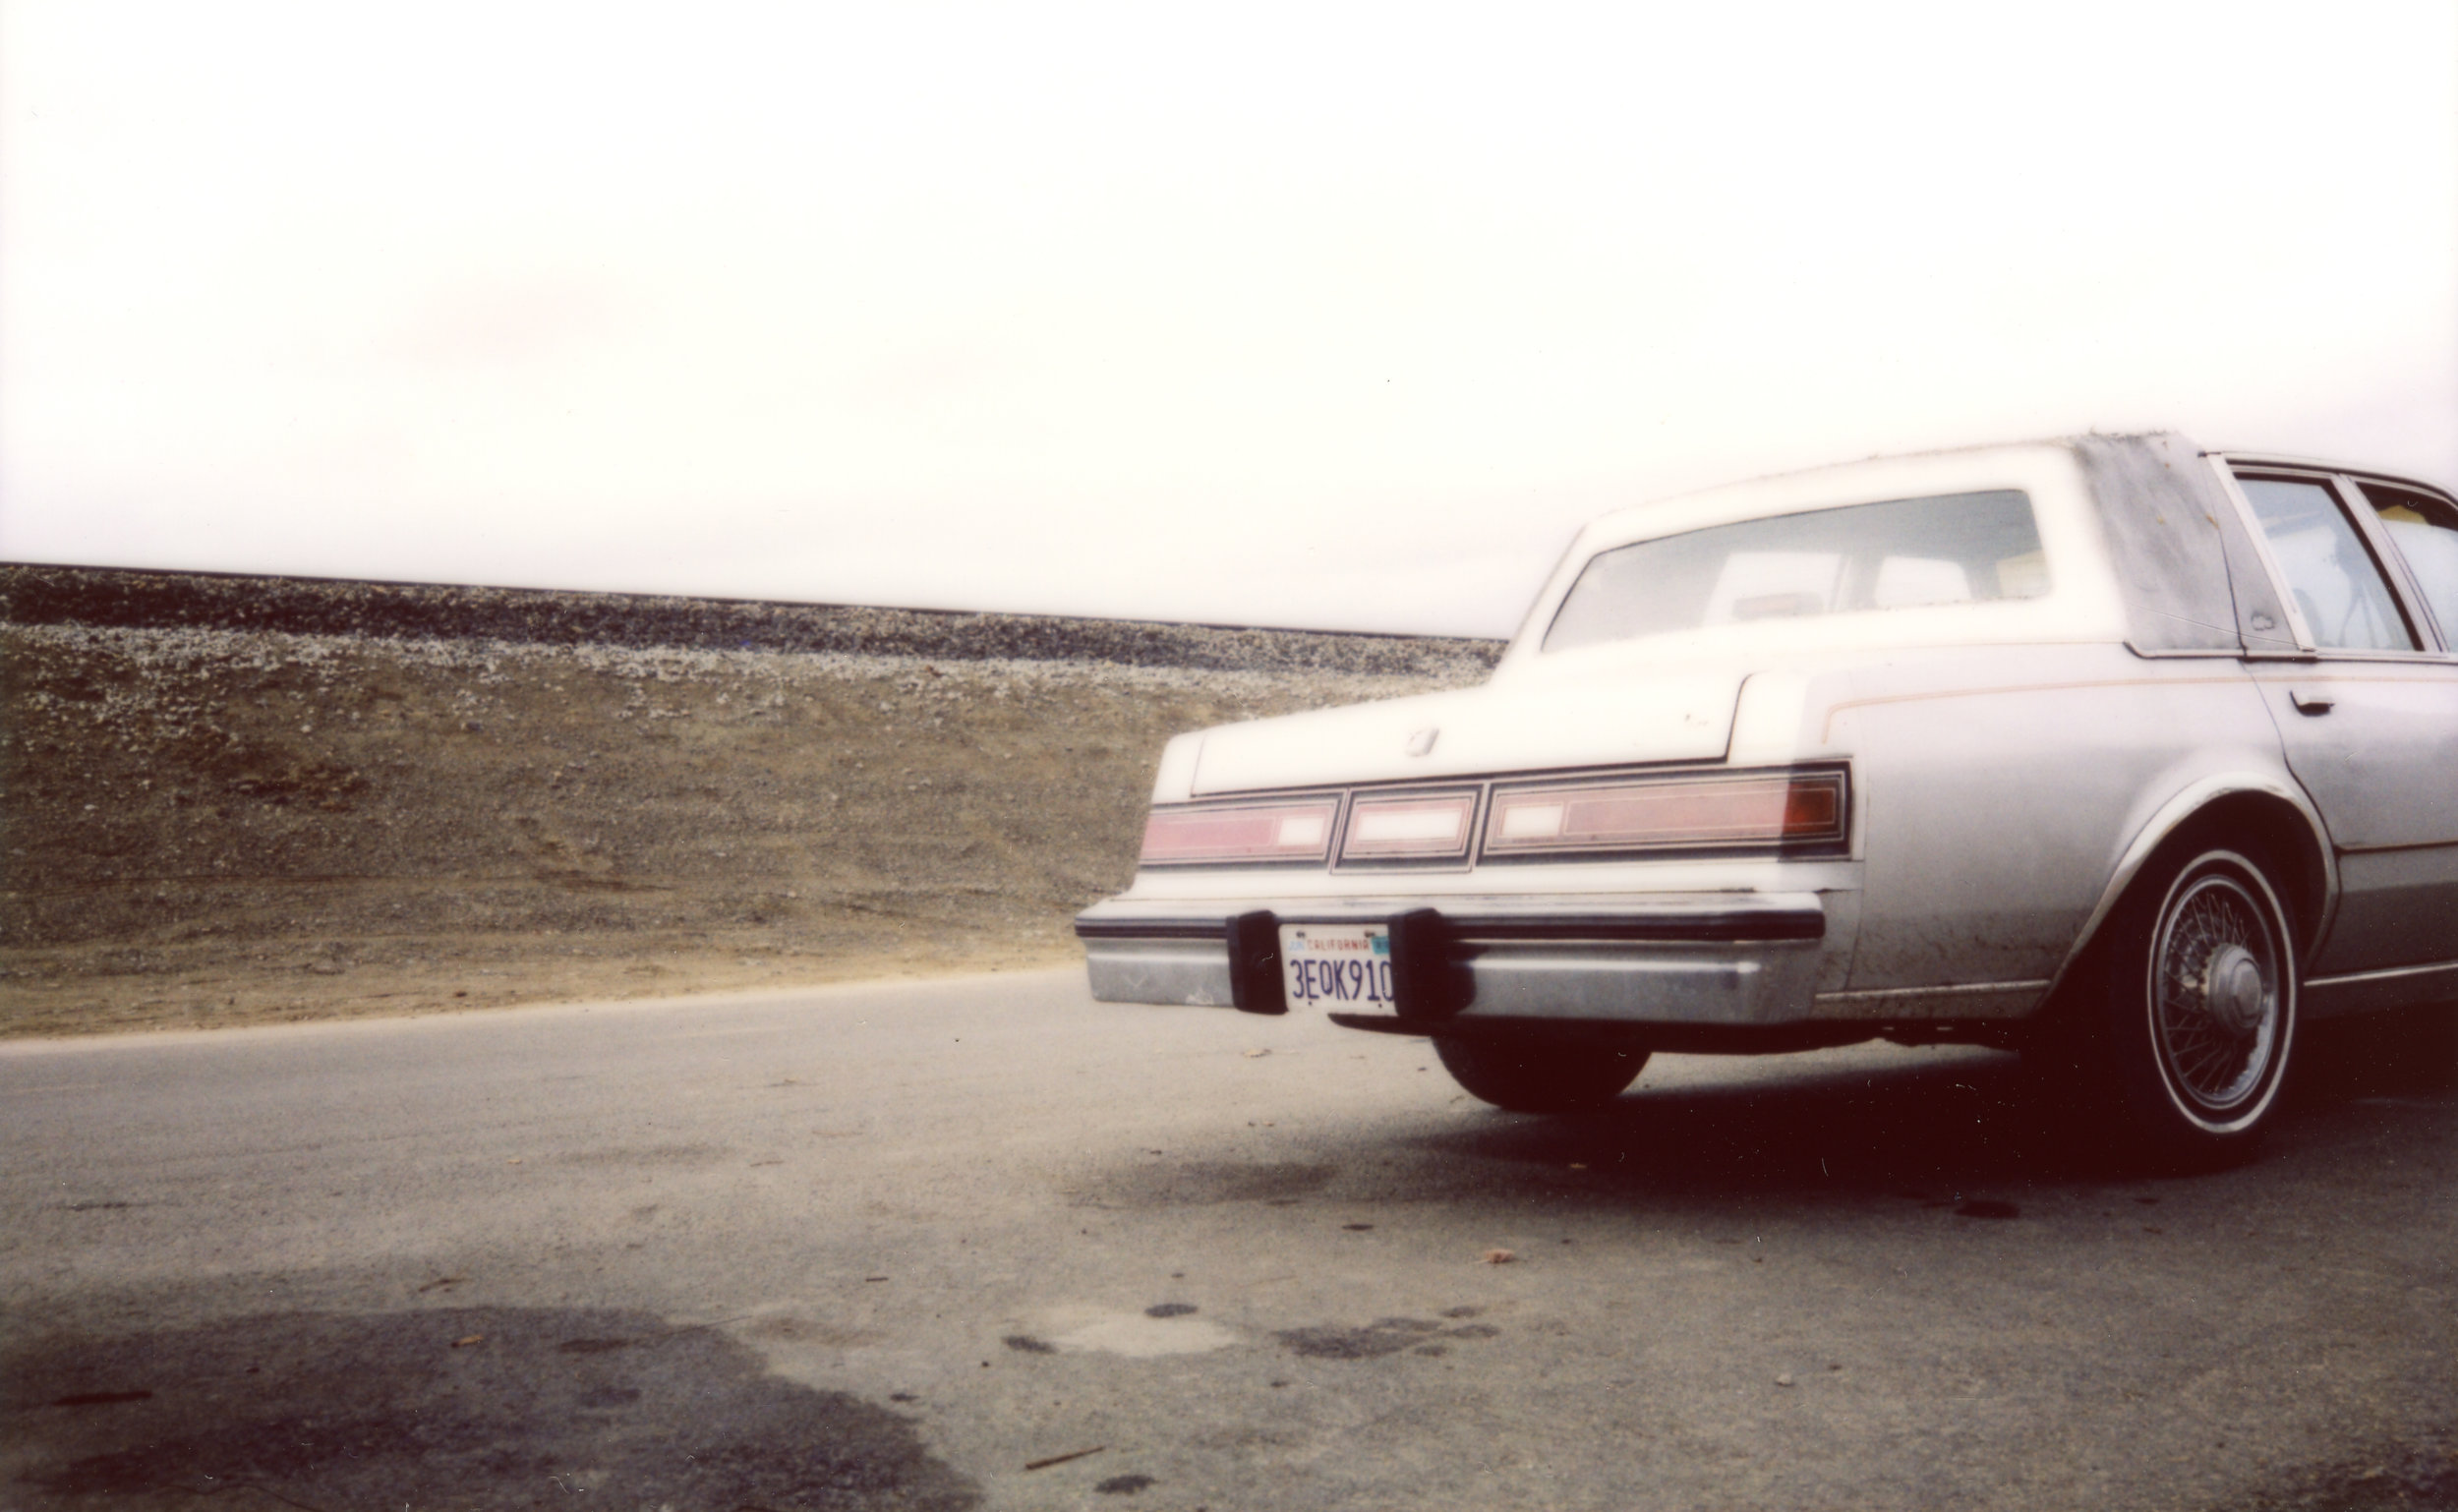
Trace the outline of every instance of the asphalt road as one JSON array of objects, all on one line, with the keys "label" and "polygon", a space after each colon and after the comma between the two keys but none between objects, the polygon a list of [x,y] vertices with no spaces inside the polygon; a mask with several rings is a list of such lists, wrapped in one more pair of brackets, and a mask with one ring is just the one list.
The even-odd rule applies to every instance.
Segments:
[{"label": "asphalt road", "polygon": [[6,1313],[0,1505],[211,1508],[1030,1508],[2378,1507],[2458,1505],[2458,1075],[2395,1059],[2379,1034],[2313,1041],[2299,1102],[2258,1163],[2200,1179],[2132,1179],[2085,1156],[2027,1100],[2010,1057],[1878,1047],[1751,1061],[1661,1057],[1612,1111],[1560,1123],[1501,1114],[1465,1099],[1422,1043],[1347,1034],[1317,1021],[1089,1004],[1073,972],[767,995],[0,1047],[0,1299]]}]

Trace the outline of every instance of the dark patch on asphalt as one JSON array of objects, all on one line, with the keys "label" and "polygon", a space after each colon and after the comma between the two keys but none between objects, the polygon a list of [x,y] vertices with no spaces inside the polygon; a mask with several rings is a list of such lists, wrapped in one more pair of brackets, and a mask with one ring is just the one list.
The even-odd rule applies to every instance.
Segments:
[{"label": "dark patch on asphalt", "polygon": [[1155,1305],[1144,1309],[1145,1315],[1154,1318],[1166,1318],[1192,1315],[1199,1310],[1198,1306],[1181,1303],[1163,1303]]},{"label": "dark patch on asphalt", "polygon": [[1154,1478],[1138,1473],[1107,1478],[1094,1485],[1095,1492],[1107,1494],[1135,1494],[1156,1483]]},{"label": "dark patch on asphalt", "polygon": [[833,1348],[849,1348],[871,1342],[874,1336],[866,1331],[792,1315],[779,1315],[760,1319],[747,1325],[742,1332],[749,1338]]},{"label": "dark patch on asphalt", "polygon": [[[1841,1056],[1832,1065],[1805,1059],[1797,1069],[1654,1092],[1576,1119],[1463,1121],[1432,1132],[1395,1136],[1392,1143],[1456,1164],[1463,1158],[1522,1168],[1517,1180],[1583,1164],[1576,1190],[1585,1199],[1696,1192],[1724,1199],[1752,1193],[1840,1195],[1888,1193],[1953,1208],[1973,1192],[2010,1191],[2045,1183],[2112,1184],[2136,1178],[2141,1162],[2110,1144],[2076,1107],[2049,1095],[2014,1055],[1957,1047],[1935,1052],[1937,1060],[1877,1066]],[[1459,1185],[1419,1173],[1377,1183],[1371,1149],[1360,1149],[1360,1176],[1339,1193],[1353,1201],[1435,1200]]]},{"label": "dark patch on asphalt", "polygon": [[1007,1347],[1018,1352],[1040,1355],[1049,1355],[1057,1353],[1056,1347],[1031,1335],[1007,1335],[1002,1341]]},{"label": "dark patch on asphalt", "polygon": [[2019,1209],[2017,1204],[1999,1199],[1976,1198],[1964,1202],[1955,1209],[1956,1216],[1983,1219],[2005,1220],[2019,1217]]},{"label": "dark patch on asphalt", "polygon": [[1500,1330],[1487,1324],[1469,1324],[1447,1328],[1432,1320],[1407,1317],[1384,1317],[1363,1327],[1321,1326],[1285,1330],[1274,1336],[1297,1356],[1319,1359],[1354,1360],[1380,1358],[1423,1347],[1437,1339],[1479,1339],[1496,1336]]},{"label": "dark patch on asphalt", "polygon": [[2432,1099],[2458,1092],[2458,1006],[2447,1002],[2424,1007],[2321,1020],[2299,1030],[2296,1069],[2285,1096],[2297,1108],[2320,1108],[2372,1098],[2412,1096]]},{"label": "dark patch on asphalt", "polygon": [[1245,1201],[1287,1203],[1321,1191],[1339,1172],[1334,1165],[1291,1162],[1263,1163],[1190,1162],[1175,1164],[1149,1164],[1124,1168],[1079,1188],[1073,1194],[1076,1205],[1102,1208],[1139,1209],[1211,1205]]},{"label": "dark patch on asphalt", "polygon": [[1426,1335],[1438,1332],[1441,1325],[1428,1320],[1396,1317],[1381,1319],[1364,1327],[1321,1326],[1281,1331],[1275,1336],[1297,1355],[1312,1358],[1350,1360],[1375,1358],[1400,1352],[1422,1342]]},{"label": "dark patch on asphalt", "polygon": [[2256,1485],[2225,1503],[2225,1512],[2458,1512],[2458,1453],[2447,1443],[2387,1446],[2331,1465],[2296,1471],[2272,1471]]},{"label": "dark patch on asphalt", "polygon": [[701,1143],[677,1143],[635,1147],[618,1147],[570,1152],[555,1158],[561,1164],[589,1167],[610,1166],[665,1166],[713,1164],[731,1156],[735,1152],[725,1146]]},{"label": "dark patch on asphalt", "polygon": [[122,1200],[84,1200],[61,1204],[61,1210],[73,1212],[104,1211],[129,1209],[135,1204]]},{"label": "dark patch on asphalt", "polygon": [[[323,1509],[443,1505],[484,1512],[587,1494],[614,1506],[946,1511],[978,1506],[978,1488],[927,1452],[908,1419],[845,1393],[815,1390],[768,1373],[756,1352],[712,1327],[677,1326],[653,1314],[610,1309],[462,1308],[369,1314],[271,1313],[170,1331],[101,1337],[60,1333],[15,1345],[0,1363],[0,1429],[23,1467],[0,1500],[30,1509],[82,1506],[106,1497],[114,1507],[194,1509],[199,1494],[254,1488],[260,1498]],[[452,1347],[477,1334],[484,1348]]]},{"label": "dark patch on asphalt", "polygon": [[640,1388],[611,1385],[592,1388],[583,1392],[575,1399],[577,1405],[583,1408],[598,1409],[625,1406],[638,1402],[643,1394]]}]

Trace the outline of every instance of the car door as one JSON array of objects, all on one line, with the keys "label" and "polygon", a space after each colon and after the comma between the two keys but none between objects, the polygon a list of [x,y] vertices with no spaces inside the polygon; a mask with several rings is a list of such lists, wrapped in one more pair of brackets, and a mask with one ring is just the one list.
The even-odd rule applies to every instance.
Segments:
[{"label": "car door", "polygon": [[2458,503],[2418,486],[2325,470],[2237,462],[2233,481],[2290,604],[2298,652],[2247,659],[2280,733],[2286,760],[2321,814],[2337,855],[2341,901],[2328,934],[2305,968],[2316,1009],[2439,996],[2458,986],[2458,660],[2450,637],[2458,631]]}]

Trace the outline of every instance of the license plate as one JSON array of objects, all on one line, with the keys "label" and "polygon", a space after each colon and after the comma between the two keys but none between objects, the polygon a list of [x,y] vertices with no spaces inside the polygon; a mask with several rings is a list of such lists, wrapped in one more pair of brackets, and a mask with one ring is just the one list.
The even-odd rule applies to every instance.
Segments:
[{"label": "license plate", "polygon": [[1339,1008],[1362,1008],[1396,1013],[1389,928],[1381,924],[1354,925],[1283,925],[1278,932],[1286,997],[1291,1006],[1324,1004]]}]

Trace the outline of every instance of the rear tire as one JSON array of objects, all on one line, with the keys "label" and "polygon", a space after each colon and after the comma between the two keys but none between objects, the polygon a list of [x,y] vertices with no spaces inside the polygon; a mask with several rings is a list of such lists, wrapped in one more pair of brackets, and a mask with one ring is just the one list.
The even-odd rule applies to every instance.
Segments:
[{"label": "rear tire", "polygon": [[2247,1157],[2265,1133],[2277,1108],[2298,1026],[2298,972],[2293,922],[2257,854],[2216,844],[2187,847],[2143,878],[2111,920],[2098,1003],[2080,1003],[2077,1067],[2109,1105],[2128,1161],[2163,1168],[2206,1169]]},{"label": "rear tire", "polygon": [[1513,1112],[1554,1114],[1582,1111],[1608,1105],[1634,1081],[1649,1060],[1649,1051],[1607,1045],[1553,1044],[1447,1037],[1435,1040],[1436,1054],[1460,1086],[1483,1101]]}]

